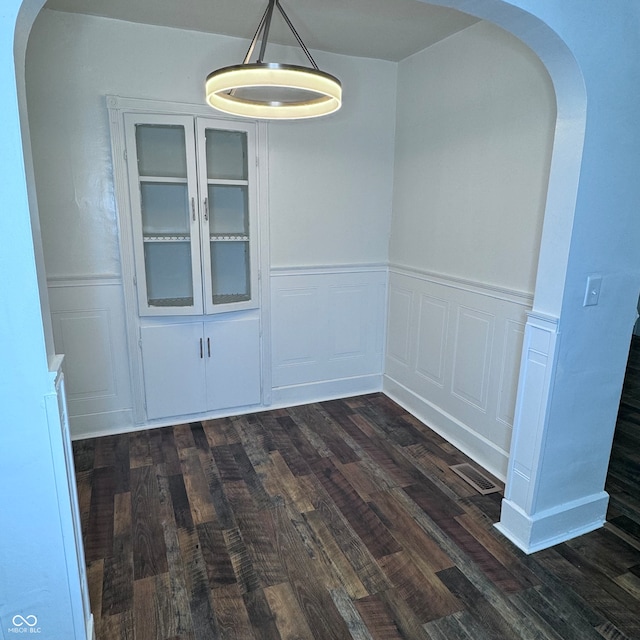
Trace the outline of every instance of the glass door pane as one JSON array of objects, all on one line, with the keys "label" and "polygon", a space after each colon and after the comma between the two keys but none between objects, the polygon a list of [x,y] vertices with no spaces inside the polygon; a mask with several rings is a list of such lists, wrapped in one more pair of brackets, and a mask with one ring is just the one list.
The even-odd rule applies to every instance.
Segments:
[{"label": "glass door pane", "polygon": [[154,114],[126,114],[128,163],[130,180],[140,315],[161,315],[190,314],[202,309],[199,224],[196,206],[197,178],[195,155],[195,141],[192,117]]},{"label": "glass door pane", "polygon": [[247,189],[247,185],[209,185],[208,189],[211,211],[210,230],[212,237],[233,235],[242,236],[248,239],[249,231]]},{"label": "glass door pane", "polygon": [[144,250],[148,305],[154,307],[178,307],[193,306],[193,285],[191,267],[191,250],[189,242],[145,242]]},{"label": "glass door pane", "polygon": [[207,177],[211,179],[230,180],[247,180],[247,140],[245,132],[213,129],[206,129],[206,149]]},{"label": "glass door pane", "polygon": [[247,301],[251,299],[249,268],[249,249],[248,242],[238,241],[211,241],[211,265],[212,301],[214,305],[226,304]]},{"label": "glass door pane", "polygon": [[207,128],[205,132],[209,212],[210,216],[209,225],[212,296],[211,300],[214,305],[220,305],[247,301],[251,299],[250,282],[250,268],[249,233],[247,132]]},{"label": "glass door pane", "polygon": [[187,173],[185,131],[183,126],[176,125],[136,124],[136,141],[138,161],[138,172],[140,176],[161,176],[187,179]]},{"label": "glass door pane", "polygon": [[184,236],[187,240],[190,233],[190,227],[187,184],[174,184],[162,182],[147,182],[141,181],[140,189],[141,195],[141,209],[143,232],[144,236]]}]

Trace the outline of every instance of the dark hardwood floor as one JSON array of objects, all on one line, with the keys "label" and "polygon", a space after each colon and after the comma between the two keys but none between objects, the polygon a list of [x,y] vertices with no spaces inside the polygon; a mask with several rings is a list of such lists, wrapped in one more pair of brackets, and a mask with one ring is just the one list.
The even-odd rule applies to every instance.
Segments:
[{"label": "dark hardwood floor", "polygon": [[636,539],[640,538],[640,336],[633,336],[627,366],[614,438],[607,480],[605,488],[610,495],[610,500],[607,518],[611,526],[615,527],[619,535]]},{"label": "dark hardwood floor", "polygon": [[590,640],[640,638],[640,541],[630,529],[612,525],[553,548],[526,557],[491,526],[499,519],[500,493],[482,496],[451,471],[449,465],[467,461],[463,455],[383,395],[372,395],[75,443],[75,454],[91,596],[98,640],[123,639],[354,640],[515,640]]}]

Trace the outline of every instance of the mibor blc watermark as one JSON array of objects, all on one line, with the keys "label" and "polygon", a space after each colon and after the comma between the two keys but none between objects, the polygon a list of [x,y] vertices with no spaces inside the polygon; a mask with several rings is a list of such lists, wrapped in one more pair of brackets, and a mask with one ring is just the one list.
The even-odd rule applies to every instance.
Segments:
[{"label": "mibor blc watermark", "polygon": [[8,633],[13,634],[41,634],[41,629],[38,625],[38,620],[36,616],[32,614],[24,616],[17,614],[13,616],[12,621],[13,626],[7,629]]}]

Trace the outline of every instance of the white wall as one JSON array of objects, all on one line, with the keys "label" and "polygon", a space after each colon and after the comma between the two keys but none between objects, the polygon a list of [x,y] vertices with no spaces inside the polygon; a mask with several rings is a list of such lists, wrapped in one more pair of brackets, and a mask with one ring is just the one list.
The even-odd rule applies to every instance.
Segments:
[{"label": "white wall", "polygon": [[[204,104],[204,78],[213,68],[238,62],[244,54],[247,42],[233,38],[44,10],[38,17],[29,44],[27,64],[28,100],[38,191],[43,202],[40,211],[47,272],[54,277],[120,274],[116,221],[105,94],[197,104]],[[343,108],[335,115],[316,121],[269,124],[272,255],[274,265],[287,265],[380,262],[386,260],[392,181],[396,64],[314,52],[320,67],[340,77],[345,87]],[[270,46],[267,53],[277,56],[284,48]],[[373,107],[368,104],[369,96],[381,94]]]},{"label": "white wall", "polygon": [[38,231],[31,224],[30,209],[36,203],[28,196],[25,176],[30,177],[28,149],[24,154],[19,109],[24,107],[24,56],[31,17],[40,8],[37,0],[28,3],[19,19],[20,0],[5,0],[0,11],[0,116],[4,125],[0,158],[0,269],[2,276],[0,307],[0,350],[2,357],[0,376],[0,450],[3,459],[0,465],[0,512],[3,516],[0,531],[0,637],[5,638],[17,632],[14,616],[36,616],[40,637],[87,638],[86,631],[74,614],[73,597],[80,585],[79,562],[69,545],[72,528],[70,494],[59,473],[65,466],[61,419],[58,413],[54,376],[50,374],[43,316],[48,314],[45,296],[39,294],[37,268],[39,261],[34,250],[34,237]]},{"label": "white wall", "polygon": [[[129,426],[133,418],[127,363],[129,356],[122,328],[123,296],[118,290],[121,274],[111,152],[105,95],[112,95],[203,105],[205,76],[215,68],[240,61],[248,43],[234,38],[43,10],[34,24],[27,55],[28,107],[46,267],[55,311],[56,349],[68,351],[69,403],[74,433],[102,432]],[[313,52],[320,67],[340,78],[344,85],[344,103],[340,112],[319,120],[268,124],[268,183],[272,266],[296,268],[311,266],[324,269],[325,285],[344,285],[343,278],[330,267],[349,265],[353,269],[386,263],[392,197],[396,70],[395,63]],[[86,343],[63,346],[60,320],[82,322],[87,337],[100,325],[108,334],[96,336],[96,349],[88,351]],[[269,45],[267,55],[299,63],[300,50]],[[369,354],[380,376],[379,350]],[[83,379],[82,389],[74,389],[73,379]],[[307,328],[309,341],[316,339],[311,327]],[[274,332],[287,333],[287,327],[274,327]]]},{"label": "white wall", "polygon": [[490,23],[480,22],[399,63],[393,213],[390,246],[391,268],[385,390],[483,465],[502,478],[506,476],[514,414],[525,313],[532,303],[548,180],[555,119],[555,96],[551,81],[539,58],[517,39]]},{"label": "white wall", "polygon": [[533,293],[546,195],[555,120],[555,95],[549,76],[537,56],[514,37],[488,22],[480,22],[399,63],[393,220],[389,262],[529,293]]}]

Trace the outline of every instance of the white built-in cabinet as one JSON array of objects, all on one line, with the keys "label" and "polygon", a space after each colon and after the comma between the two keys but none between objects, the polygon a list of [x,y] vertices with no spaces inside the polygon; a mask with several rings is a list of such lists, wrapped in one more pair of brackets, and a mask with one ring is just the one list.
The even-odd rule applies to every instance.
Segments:
[{"label": "white built-in cabinet", "polygon": [[259,405],[262,401],[261,313],[260,306],[257,149],[257,123],[209,117],[195,113],[121,108],[131,101],[115,98],[109,100],[120,223],[124,279],[130,339],[137,341],[137,355],[132,367],[144,414],[137,422],[152,421]]}]

